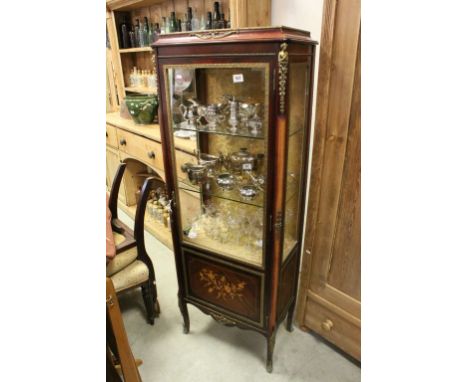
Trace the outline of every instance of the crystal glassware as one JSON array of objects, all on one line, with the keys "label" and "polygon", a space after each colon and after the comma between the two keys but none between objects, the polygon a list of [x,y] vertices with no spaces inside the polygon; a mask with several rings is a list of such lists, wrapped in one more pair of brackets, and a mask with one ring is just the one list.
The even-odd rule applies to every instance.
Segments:
[{"label": "crystal glassware", "polygon": [[235,100],[234,96],[232,98],[228,100],[229,108],[229,112],[230,114],[228,122],[230,126],[229,130],[233,133],[236,133],[238,129],[239,121],[239,117],[238,113],[239,109],[239,102]]}]

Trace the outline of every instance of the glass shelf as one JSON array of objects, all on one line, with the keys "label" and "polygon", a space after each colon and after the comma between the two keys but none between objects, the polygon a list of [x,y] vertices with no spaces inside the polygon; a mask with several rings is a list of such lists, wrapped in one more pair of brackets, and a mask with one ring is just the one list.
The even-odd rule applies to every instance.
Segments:
[{"label": "glass shelf", "polygon": [[175,132],[179,130],[186,131],[191,131],[195,132],[213,134],[218,135],[222,135],[239,137],[262,140],[264,139],[264,135],[253,135],[248,132],[240,130],[239,132],[234,133],[227,130],[208,130],[207,128],[203,129],[197,128],[199,129],[187,128],[189,127],[184,127],[179,124],[180,125],[174,126],[173,127],[173,131]]},{"label": "glass shelf", "polygon": [[262,247],[255,250],[251,249],[246,249],[246,247],[239,244],[235,242],[224,243],[218,240],[208,237],[205,233],[201,233],[195,238],[190,238],[184,234],[184,238],[190,243],[207,249],[212,251],[212,248],[223,248],[222,255],[241,261],[258,266],[262,266]]},{"label": "glass shelf", "polygon": [[[268,161],[269,105],[269,63],[227,63],[182,65],[163,69],[169,103],[166,108],[169,131],[179,138],[190,136],[196,142],[197,154],[188,157],[176,152],[173,157],[175,162],[174,181],[178,193],[178,218],[180,237],[183,242],[253,265],[262,266],[264,262],[266,222],[265,216]],[[220,187],[215,179],[222,173],[231,174],[235,180],[231,190]],[[253,198],[243,197],[240,192],[242,186],[253,186],[249,191],[256,194]],[[189,173],[195,177],[202,173],[202,182],[193,184],[189,180]],[[233,132],[229,120],[238,122],[237,129]],[[252,134],[254,125],[258,127],[257,134]]]},{"label": "glass shelf", "polygon": [[[251,200],[244,198],[240,195],[239,189],[241,186],[254,183],[244,180],[240,181],[238,185],[231,190],[225,190],[218,186],[214,178],[210,178],[208,182],[209,186],[203,189],[203,195],[210,197],[214,197],[232,201],[259,207],[264,207],[264,192],[258,187],[258,194]],[[178,178],[178,187],[186,191],[201,193],[200,186],[191,184],[187,179],[182,179]],[[288,181],[287,186],[288,191],[286,203],[287,203],[294,198],[298,190],[297,183],[293,181]],[[262,188],[266,187],[265,184]]]},{"label": "glass shelf", "polygon": [[241,185],[251,184],[244,181],[242,182],[231,190],[225,190],[217,185],[215,179],[211,179],[206,183],[203,184],[203,190],[200,189],[200,186],[191,184],[188,180],[180,179],[178,181],[178,187],[183,190],[195,192],[199,193],[203,192],[203,195],[207,197],[214,197],[227,200],[258,207],[263,207],[264,203],[264,192],[257,188],[258,194],[252,199],[248,199],[244,198],[240,195],[239,188]]}]

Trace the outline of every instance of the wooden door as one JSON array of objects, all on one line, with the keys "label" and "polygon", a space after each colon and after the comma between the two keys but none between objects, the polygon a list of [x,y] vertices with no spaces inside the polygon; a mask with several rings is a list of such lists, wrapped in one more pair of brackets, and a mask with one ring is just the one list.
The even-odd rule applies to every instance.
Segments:
[{"label": "wooden door", "polygon": [[320,55],[317,97],[317,107],[312,160],[311,182],[305,232],[304,252],[297,319],[301,327],[316,332],[355,358],[360,359],[360,191],[360,0],[341,1],[325,0]]}]

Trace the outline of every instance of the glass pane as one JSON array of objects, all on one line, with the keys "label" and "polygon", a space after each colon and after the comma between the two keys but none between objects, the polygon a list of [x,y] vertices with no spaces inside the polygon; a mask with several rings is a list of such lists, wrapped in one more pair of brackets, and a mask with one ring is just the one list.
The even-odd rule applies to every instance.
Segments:
[{"label": "glass pane", "polygon": [[290,65],[289,78],[289,115],[288,124],[289,128],[288,149],[287,168],[286,191],[285,220],[285,227],[283,247],[283,262],[291,253],[291,251],[297,243],[301,228],[298,224],[302,211],[299,210],[302,190],[300,186],[302,183],[302,167],[303,153],[306,143],[304,141],[307,112],[307,97],[306,92],[308,88],[309,66],[309,62],[292,62]]},{"label": "glass pane", "polygon": [[167,111],[173,137],[192,139],[196,142],[197,155],[175,150],[174,157],[176,182],[178,187],[181,234],[183,241],[225,256],[261,266],[263,265],[265,204],[264,188],[267,165],[266,161],[268,114],[268,64],[223,64],[166,66],[165,74],[168,92],[167,96],[171,101]]}]

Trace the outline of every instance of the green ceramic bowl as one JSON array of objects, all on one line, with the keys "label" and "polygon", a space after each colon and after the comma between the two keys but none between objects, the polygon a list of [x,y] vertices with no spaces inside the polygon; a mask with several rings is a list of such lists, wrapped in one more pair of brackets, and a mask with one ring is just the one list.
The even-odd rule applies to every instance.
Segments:
[{"label": "green ceramic bowl", "polygon": [[152,124],[157,113],[159,104],[157,95],[133,95],[125,97],[125,102],[132,118],[135,123],[140,124]]}]

